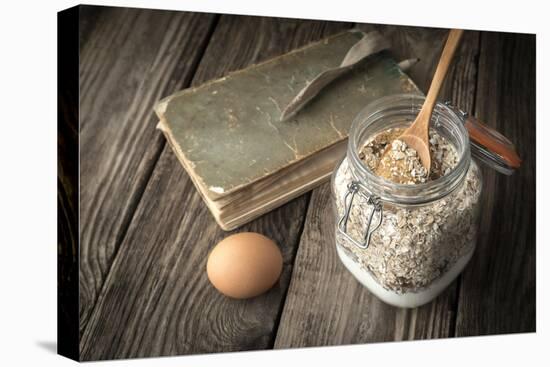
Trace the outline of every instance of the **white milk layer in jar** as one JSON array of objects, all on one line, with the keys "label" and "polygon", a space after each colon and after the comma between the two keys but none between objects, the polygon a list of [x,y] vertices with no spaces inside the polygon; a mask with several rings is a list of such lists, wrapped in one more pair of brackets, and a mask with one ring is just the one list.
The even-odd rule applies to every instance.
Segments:
[{"label": "white milk layer in jar", "polygon": [[[434,110],[431,133],[452,146],[456,159],[451,170],[446,168],[440,177],[415,184],[396,183],[376,175],[359,153],[370,139],[385,131],[404,128],[413,121],[423,104],[424,97],[409,95],[397,95],[383,98],[367,106],[356,118],[351,129],[346,157],[336,168],[332,177],[332,191],[336,219],[335,234],[337,252],[343,264],[363,285],[384,302],[400,307],[416,307],[431,301],[447,287],[465,267],[474,252],[477,239],[479,209],[482,180],[480,169],[470,156],[470,142],[460,116],[455,111],[443,104],[438,104]],[[434,150],[432,156],[441,153]]]}]

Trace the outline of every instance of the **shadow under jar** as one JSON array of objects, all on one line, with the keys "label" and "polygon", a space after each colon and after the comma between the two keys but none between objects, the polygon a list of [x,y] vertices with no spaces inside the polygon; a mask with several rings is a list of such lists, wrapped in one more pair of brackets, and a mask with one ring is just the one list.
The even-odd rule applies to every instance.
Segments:
[{"label": "shadow under jar", "polygon": [[382,98],[368,105],[355,119],[350,130],[347,155],[334,171],[331,183],[336,220],[335,235],[337,253],[345,267],[366,287],[382,301],[398,307],[416,307],[429,302],[442,292],[458,275],[470,260],[476,246],[482,185],[482,176],[479,167],[471,158],[469,137],[462,116],[449,106],[438,102],[432,116],[431,128],[453,146],[457,154],[457,163],[451,171],[435,180],[413,185],[398,184],[375,175],[359,157],[359,152],[366,142],[378,134],[391,128],[405,128],[413,121],[424,103],[424,97],[412,95],[396,95]]}]

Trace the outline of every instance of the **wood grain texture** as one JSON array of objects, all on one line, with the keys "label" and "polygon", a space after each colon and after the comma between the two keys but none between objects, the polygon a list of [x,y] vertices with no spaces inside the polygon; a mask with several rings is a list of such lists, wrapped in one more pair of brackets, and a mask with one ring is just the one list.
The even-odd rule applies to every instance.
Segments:
[{"label": "wood grain texture", "polygon": [[513,140],[523,161],[522,166],[513,176],[508,177],[500,175],[489,169],[483,169],[484,183],[482,221],[477,251],[464,273],[460,291],[456,332],[456,336],[466,336],[535,331],[535,163],[535,36],[499,33],[483,33],[482,38],[475,115]]},{"label": "wood grain texture", "polygon": [[78,45],[80,53],[85,47],[89,39],[97,25],[102,16],[109,8],[101,6],[79,5],[78,8],[79,13],[78,32]]},{"label": "wood grain texture", "polygon": [[[449,30],[438,28],[417,27],[386,25],[360,24],[357,27],[367,31],[377,30],[390,40],[392,46],[391,53],[397,61],[413,58],[420,58],[419,62],[412,66],[407,73],[422,91],[427,93]],[[450,100],[469,113],[474,106],[475,93],[477,77],[476,73],[479,50],[479,32],[466,30],[456,55],[455,60],[448,73],[440,95],[440,100]]]},{"label": "wood grain texture", "polygon": [[[433,302],[417,309],[403,310],[384,305],[360,285],[338,260],[333,239],[334,221],[328,183],[239,229],[263,233],[277,241],[283,252],[285,270],[277,286],[266,294],[248,301],[229,300],[215,291],[206,278],[205,265],[210,248],[227,235],[215,223],[186,174],[158,131],[152,109],[155,101],[189,85],[197,85],[352,26],[343,23],[252,17],[228,16],[134,9],[86,7],[81,13],[80,46],[81,167],[80,340],[81,360],[143,357],[417,339],[535,331],[535,77],[535,36],[467,32],[442,90],[441,99],[448,99],[467,112],[473,113],[514,140],[525,163],[517,174],[507,178],[485,169],[484,211],[478,249],[463,275]],[[408,73],[424,92],[428,87],[448,30],[443,29],[371,25],[360,25],[365,30],[376,29],[390,39],[395,59],[422,58]],[[59,193],[62,205],[76,191],[66,187]],[[71,207],[65,206],[62,211],[61,226],[69,222]],[[77,132],[69,129],[61,131],[60,141]],[[69,234],[70,225],[60,229]]]},{"label": "wood grain texture", "polygon": [[107,273],[154,166],[164,145],[164,141],[155,130],[155,117],[151,110],[154,103],[162,96],[189,84],[197,63],[209,38],[209,31],[215,20],[215,15],[163,11],[115,8],[102,8],[101,14],[86,22],[94,24],[81,51],[80,66],[80,289],[80,331],[83,332]]},{"label": "wood grain texture", "polygon": [[[290,277],[292,265],[309,197],[303,196],[243,227],[239,230],[260,232],[275,240],[281,247],[284,259],[284,270],[278,285],[266,294],[247,301],[232,300],[220,295],[209,283],[206,276],[205,266],[209,250],[227,234],[219,229],[183,169],[170,149],[166,147],[161,154],[126,235],[120,247],[81,343],[81,359],[86,360],[156,356],[271,348],[278,317]],[[222,16],[202,59],[192,84],[196,85],[231,71],[279,54],[347,27],[345,24],[250,17]]]},{"label": "wood grain texture", "polygon": [[[457,282],[453,283],[444,293],[431,303],[416,309],[400,309],[384,304],[357,282],[341,263],[337,255],[334,242],[334,222],[329,185],[327,184],[313,191],[294,268],[294,272],[284,308],[274,348],[283,348],[347,344],[447,337],[453,335],[456,317],[457,291]],[[471,84],[475,85],[479,39],[478,32],[466,32],[441,93],[441,99],[451,99],[465,110],[472,110],[474,101]],[[424,54],[424,61],[431,66],[425,75],[417,75],[415,81],[420,85],[428,86],[447,33],[429,29],[415,29],[412,36],[407,35],[412,29],[405,27],[376,27],[391,40],[394,54],[410,57],[400,44],[403,39],[414,39],[415,48],[433,50]]]}]

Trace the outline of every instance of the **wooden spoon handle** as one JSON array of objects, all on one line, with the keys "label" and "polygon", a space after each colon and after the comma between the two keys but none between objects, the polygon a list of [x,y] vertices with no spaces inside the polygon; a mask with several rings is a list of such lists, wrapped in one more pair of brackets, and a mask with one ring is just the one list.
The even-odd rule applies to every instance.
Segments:
[{"label": "wooden spoon handle", "polygon": [[474,117],[470,115],[465,122],[465,126],[468,131],[471,140],[486,148],[488,150],[499,155],[511,168],[519,168],[521,164],[521,160],[512,142],[511,142],[505,137],[497,131],[484,124]]},{"label": "wooden spoon handle", "polygon": [[442,85],[456,50],[457,49],[461,38],[463,34],[463,30],[457,29],[452,29],[449,33],[446,43],[442,52],[440,60],[436,70],[424,104],[421,113],[429,113],[430,115],[434,107]]}]

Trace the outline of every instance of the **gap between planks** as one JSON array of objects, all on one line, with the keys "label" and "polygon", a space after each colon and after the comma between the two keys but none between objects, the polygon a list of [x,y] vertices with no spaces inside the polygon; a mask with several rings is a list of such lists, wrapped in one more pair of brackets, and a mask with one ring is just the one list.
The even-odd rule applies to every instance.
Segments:
[{"label": "gap between planks", "polygon": [[[175,353],[174,347],[176,342],[182,342],[182,340],[167,339],[160,343],[169,342],[169,344],[165,345],[159,345],[155,340],[149,340],[148,345],[146,346],[141,346],[141,341],[143,338],[143,334],[141,338],[135,334],[136,330],[125,330],[129,333],[133,335],[130,339],[126,339],[129,337],[129,334],[124,336],[124,340],[119,338],[123,337],[121,334],[127,334],[122,331],[120,333],[112,328],[109,330],[105,327],[106,325],[101,321],[102,317],[96,315],[97,317],[93,316],[97,324],[93,335],[92,337],[91,332],[87,332],[88,336],[87,339],[93,338],[93,340],[103,345],[97,346],[89,345],[85,353],[84,358],[87,359],[91,358],[94,359],[101,358],[99,359],[108,358],[119,358],[122,356],[128,357],[133,356],[139,356],[145,353],[144,355],[159,354],[166,355],[167,352],[170,351],[169,353]],[[324,22],[316,22],[315,28],[308,28],[314,23],[310,22],[303,22],[305,24],[301,25],[302,22],[295,21],[284,21],[282,25],[276,27],[270,26],[271,28],[275,28],[269,32],[277,31],[274,33],[278,36],[273,39],[276,40],[282,38],[279,34],[280,31],[288,32],[289,24],[294,23],[299,27],[294,30],[296,33],[299,29],[299,34],[292,40],[292,44],[287,45],[282,47],[288,49],[291,45],[290,49],[300,45],[307,39],[315,40],[320,29],[318,25]],[[232,68],[239,68],[237,64],[242,63],[242,57],[249,57],[256,58],[261,54],[257,52],[265,53],[267,50],[268,54],[273,53],[272,47],[280,48],[282,46],[278,44],[273,44],[271,39],[269,38],[264,41],[263,37],[259,40],[264,43],[260,49],[254,47],[253,49],[247,48],[243,51],[246,55],[237,56],[237,58],[232,62],[236,64]],[[164,159],[163,164],[178,164],[178,162],[172,157],[172,153],[164,148],[162,156],[161,154],[161,159],[169,157],[169,159]],[[202,72],[195,73],[197,79],[208,79],[212,78],[212,71],[216,71],[216,68],[212,70],[203,68]],[[194,205],[202,204],[199,199],[194,190],[192,186],[186,185],[186,189],[191,197],[193,197]],[[120,250],[114,262],[119,265],[120,269],[117,269],[119,275],[125,275],[119,272],[125,271],[124,262],[123,260],[120,260],[121,254],[120,256],[121,251]],[[189,347],[193,349],[206,347],[207,346],[195,345],[197,346],[190,345],[186,345],[185,343],[179,347],[184,349],[180,351],[180,354],[185,352]],[[99,302],[108,304],[105,307],[110,310],[112,300],[107,299],[102,297]],[[286,210],[289,215],[288,210],[297,210],[297,206],[296,199],[294,204],[290,203],[290,208],[288,204]],[[208,228],[203,228],[203,230],[212,230],[211,225],[212,224],[216,225],[211,220],[210,216],[207,216],[209,225],[208,224]],[[109,277],[107,281],[113,280],[114,287],[116,288],[117,280],[110,279],[114,276],[113,273],[113,268],[110,272]],[[124,307],[126,310],[128,307],[132,308],[132,305],[127,303],[126,305],[120,303],[119,307]],[[117,335],[113,339],[106,335],[101,334],[103,333],[111,334],[113,333]],[[279,216],[284,210],[276,210],[274,214],[275,216]],[[168,168],[171,172],[173,169],[169,167],[165,167],[158,172],[165,172]],[[252,223],[252,229],[259,226],[262,228],[260,223]],[[213,50],[213,56],[218,55],[220,51],[218,46],[218,50]],[[224,43],[226,42],[222,40],[227,37],[223,35],[218,35]],[[192,336],[190,335],[181,335],[184,336],[183,341]],[[134,255],[126,253],[121,255],[124,257],[131,256]],[[151,349],[151,348],[155,351],[147,354],[147,349]],[[101,312],[97,311],[98,307],[95,307],[94,315]],[[168,315],[161,314],[156,316],[163,318]],[[128,239],[128,234],[124,242],[132,241],[132,239]],[[231,60],[232,54],[229,55],[225,54],[225,56]],[[303,215],[304,210],[300,209],[300,216],[304,216]],[[298,201],[304,203],[304,197]],[[110,340],[108,345],[104,343],[106,340]],[[140,346],[140,347],[136,349],[136,341]],[[105,289],[102,293],[103,294],[109,293]],[[272,216],[272,215],[268,217],[272,219],[278,219],[276,218]],[[181,173],[181,168],[175,170]],[[147,332],[156,332],[156,330],[150,330]],[[209,213],[205,213],[201,214],[201,217]],[[146,311],[151,312],[146,310],[141,310],[140,313]],[[178,231],[179,232],[186,229],[184,228]],[[137,229],[138,237],[140,231]],[[211,42],[210,41],[208,48],[209,50]],[[260,220],[260,222],[265,222],[265,219],[264,220]],[[236,343],[230,340],[229,343]],[[133,235],[134,241],[138,241],[134,237]],[[142,293],[140,296],[141,297],[145,296]],[[145,202],[142,198],[141,203]],[[168,240],[173,241],[173,239],[165,239]],[[176,306],[180,303],[178,300]],[[258,340],[258,342],[263,342],[262,340]],[[113,297],[112,291],[110,296]],[[244,37],[246,38],[249,36],[245,35]],[[220,66],[216,67],[220,70]],[[107,316],[108,318],[108,313],[103,317]],[[199,203],[194,201],[199,200]],[[139,207],[143,206],[140,203]],[[171,313],[175,310],[170,310]],[[249,55],[250,52],[254,52],[253,53]],[[232,25],[238,24],[237,22]],[[295,46],[294,43],[298,43]],[[199,77],[198,74],[202,74]],[[154,191],[158,189],[152,189]],[[202,209],[201,212],[205,212]],[[288,226],[288,223],[284,224]],[[215,231],[217,233],[221,231]],[[204,237],[204,233],[201,235]],[[132,250],[136,252],[136,249]],[[118,281],[122,281],[120,278]],[[213,346],[209,346],[210,349]],[[272,233],[273,229],[270,230]],[[127,319],[128,315],[125,316]],[[223,351],[221,350],[215,350],[218,351]],[[261,18],[256,18],[257,20]],[[220,32],[215,32],[216,34]],[[157,163],[158,168],[159,163]],[[151,184],[147,186],[152,186]],[[173,250],[178,250],[174,248]],[[128,302],[133,302],[129,300]],[[206,72],[206,75],[203,73]],[[265,227],[265,223],[263,224]],[[115,266],[113,263],[113,267]],[[133,320],[133,322],[137,320]]]},{"label": "gap between planks", "polygon": [[[383,304],[359,286],[355,280],[343,273],[338,259],[334,265],[332,260],[319,262],[310,257],[334,257],[333,253],[326,254],[324,247],[328,246],[334,252],[332,239],[333,229],[325,217],[334,215],[318,208],[330,202],[330,190],[324,186],[314,190],[309,206],[304,230],[302,234],[291,281],[276,339],[275,348],[299,347],[347,344],[351,343],[441,337],[451,336],[456,322],[457,294],[456,283],[434,302],[421,308],[412,310],[399,310]],[[452,67],[449,80],[445,84],[443,93],[460,107],[469,111],[473,110],[472,89],[476,89],[477,67],[477,56],[479,49],[479,33],[471,32],[459,51],[462,58],[459,64]],[[393,52],[399,57],[422,56],[409,53],[419,50],[434,49],[434,43],[442,47],[446,32],[428,29],[412,29],[408,27],[392,27],[364,25],[364,30],[378,29],[392,40]],[[433,51],[433,60],[423,58],[431,66],[415,73],[417,77],[413,80],[421,85],[428,85],[439,54]],[[366,309],[372,307],[368,312],[380,313],[376,321],[356,307],[349,305],[348,297],[359,298]],[[318,301],[316,295],[307,293],[313,287],[324,295]],[[408,38],[426,40],[425,44],[408,44]],[[344,288],[340,290],[330,286],[330,282],[340,282]],[[315,336],[310,327],[322,327],[321,331]],[[330,278],[322,277],[328,270],[335,273]],[[308,304],[293,305],[293,302],[301,303],[305,297]],[[320,283],[310,282],[320,276]],[[393,334],[387,333],[393,324]],[[328,242],[322,239],[326,237],[331,238]],[[312,243],[323,242],[318,246]]]},{"label": "gap between planks", "polygon": [[[89,307],[87,315],[91,315],[94,311],[100,296],[103,293],[107,278],[111,270],[113,262],[117,255],[119,248],[125,237],[136,210],[163,150],[166,143],[164,139],[159,139],[159,144],[155,144],[152,149],[154,149],[152,156],[151,164],[145,167],[142,176],[142,184],[136,190],[125,213],[126,219],[121,225],[115,241],[113,245],[115,249],[111,256],[111,261],[108,265],[106,273],[103,275],[103,279],[95,298]],[[185,76],[183,80],[176,88],[181,89],[189,86],[194,76],[219,19],[219,15],[215,14],[210,24],[207,32],[191,65],[190,70]],[[102,8],[103,11],[97,16],[93,20],[106,22],[109,15],[105,10],[113,8]],[[80,337],[85,334],[89,318],[86,317],[84,324],[80,326]],[[88,38],[95,29],[89,29],[86,39],[88,42]],[[82,316],[79,322],[82,322]]]}]

